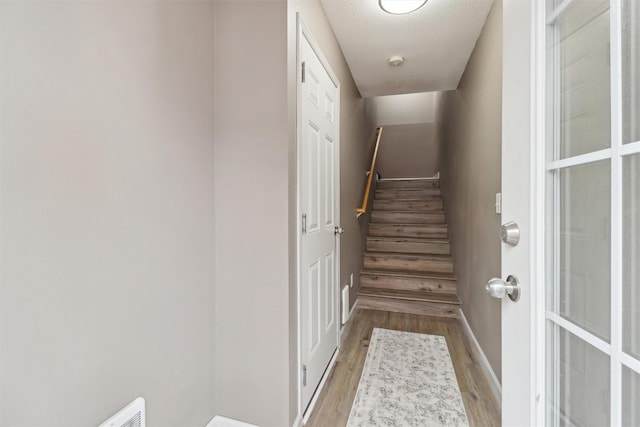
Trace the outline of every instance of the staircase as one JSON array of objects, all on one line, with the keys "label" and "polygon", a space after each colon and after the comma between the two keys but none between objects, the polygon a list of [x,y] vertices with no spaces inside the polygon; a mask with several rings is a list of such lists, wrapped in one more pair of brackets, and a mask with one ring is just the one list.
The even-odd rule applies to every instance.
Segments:
[{"label": "staircase", "polygon": [[456,280],[453,274],[453,261],[451,254],[447,228],[438,178],[379,181],[375,194],[361,276],[361,287],[358,298],[360,308],[373,309],[435,316],[458,317],[460,304],[456,294]]}]

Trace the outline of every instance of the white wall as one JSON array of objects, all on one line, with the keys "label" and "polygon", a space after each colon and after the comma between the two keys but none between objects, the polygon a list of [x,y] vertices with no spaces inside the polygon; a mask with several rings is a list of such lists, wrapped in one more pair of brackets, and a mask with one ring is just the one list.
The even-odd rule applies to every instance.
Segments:
[{"label": "white wall", "polygon": [[99,424],[137,396],[146,397],[149,426],[203,426],[214,416],[214,318],[213,91],[213,3],[201,2],[4,2],[0,3],[1,68],[0,93],[0,224],[2,231],[0,266],[0,424],[8,426],[87,426]]}]

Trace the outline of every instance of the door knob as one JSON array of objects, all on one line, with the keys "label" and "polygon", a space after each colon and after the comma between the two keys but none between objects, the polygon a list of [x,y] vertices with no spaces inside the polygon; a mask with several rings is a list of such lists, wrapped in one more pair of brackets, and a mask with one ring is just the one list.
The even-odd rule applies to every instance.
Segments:
[{"label": "door knob", "polygon": [[334,229],[334,234],[342,234],[344,233],[344,229],[341,227],[336,226]]},{"label": "door knob", "polygon": [[491,296],[495,298],[501,299],[508,295],[512,301],[517,302],[520,296],[520,289],[519,282],[516,276],[510,275],[507,278],[506,282],[499,278],[493,278],[488,281],[485,288],[487,293]]}]

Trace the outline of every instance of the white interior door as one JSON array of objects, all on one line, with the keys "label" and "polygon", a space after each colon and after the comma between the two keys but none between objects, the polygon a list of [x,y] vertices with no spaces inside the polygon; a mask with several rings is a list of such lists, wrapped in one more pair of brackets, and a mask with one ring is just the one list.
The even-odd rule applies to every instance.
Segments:
[{"label": "white interior door", "polygon": [[337,161],[339,153],[338,144],[338,113],[339,89],[303,33],[299,45],[299,57],[301,70],[300,139],[300,203],[302,224],[301,231],[300,269],[301,317],[301,361],[303,370],[302,393],[302,408],[307,407],[337,347],[338,341],[338,267],[337,244],[334,229],[338,224],[338,172]]},{"label": "white interior door", "polygon": [[504,0],[503,219],[521,224],[522,240],[518,246],[503,246],[503,274],[516,274],[522,281],[521,301],[514,303],[506,298],[503,304],[503,425],[640,425],[640,44],[640,6],[636,0],[560,0],[536,1]]}]

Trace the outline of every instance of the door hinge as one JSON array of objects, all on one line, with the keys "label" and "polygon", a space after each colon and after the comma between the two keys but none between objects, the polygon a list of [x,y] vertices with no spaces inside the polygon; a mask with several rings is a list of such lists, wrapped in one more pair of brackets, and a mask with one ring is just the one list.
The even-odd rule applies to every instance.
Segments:
[{"label": "door hinge", "polygon": [[306,234],[307,230],[307,216],[308,215],[304,214],[302,216],[302,234]]},{"label": "door hinge", "polygon": [[307,382],[307,367],[306,365],[302,365],[302,385],[305,386],[306,386]]},{"label": "door hinge", "polygon": [[306,79],[306,62],[303,61],[301,65],[301,82],[304,83]]}]

